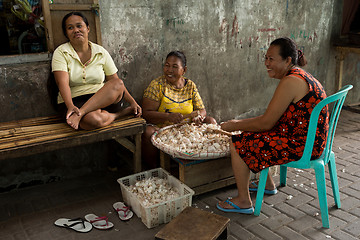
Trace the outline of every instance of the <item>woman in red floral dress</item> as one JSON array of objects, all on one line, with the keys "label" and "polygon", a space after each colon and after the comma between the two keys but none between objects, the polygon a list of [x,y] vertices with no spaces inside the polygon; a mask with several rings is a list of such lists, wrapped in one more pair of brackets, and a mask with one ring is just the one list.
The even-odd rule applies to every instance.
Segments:
[{"label": "woman in red floral dress", "polygon": [[[250,214],[254,211],[250,197],[249,190],[256,191],[258,186],[249,186],[250,169],[254,174],[270,166],[283,164],[300,159],[304,150],[310,115],[316,104],[326,97],[323,86],[310,74],[295,65],[302,66],[306,65],[306,60],[301,51],[297,49],[295,42],[288,38],[279,38],[272,42],[266,54],[265,63],[269,76],[280,80],[273,96],[264,114],[254,118],[227,121],[221,125],[222,129],[228,131],[242,130],[241,134],[232,136],[231,153],[232,165],[237,186],[239,196],[218,203],[217,207],[223,211]],[[328,108],[324,107],[320,115],[312,157],[317,158],[321,155],[326,142],[328,126]],[[275,194],[277,189],[269,173],[264,193]]]}]

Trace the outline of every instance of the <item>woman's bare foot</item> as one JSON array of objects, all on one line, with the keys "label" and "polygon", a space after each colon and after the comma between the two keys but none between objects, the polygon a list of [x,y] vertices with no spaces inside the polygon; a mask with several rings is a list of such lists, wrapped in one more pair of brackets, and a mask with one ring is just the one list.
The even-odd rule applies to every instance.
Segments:
[{"label": "woman's bare foot", "polygon": [[80,114],[80,116],[75,113],[74,113],[72,114],[71,114],[67,120],[66,120],[68,124],[69,125],[76,130],[79,128],[79,124],[82,117]]},{"label": "woman's bare foot", "polygon": [[[132,114],[133,109],[130,107],[128,107],[116,113],[108,113],[107,111],[103,110],[102,109],[99,113],[103,112],[102,113],[106,112],[109,116],[109,118],[106,118],[106,122],[105,125],[109,124],[116,119],[120,118],[120,117]],[[78,128],[79,130],[80,120],[81,122],[83,116],[81,114],[80,116],[75,113],[74,113],[70,115],[71,116],[67,119],[67,123],[73,128],[77,130]],[[105,124],[103,123],[99,125],[94,125],[94,123],[91,123],[91,120],[87,119],[87,121],[90,121],[90,125],[84,123],[84,129],[90,130],[96,128],[100,127]],[[96,112],[98,111],[94,111],[94,113]]]}]

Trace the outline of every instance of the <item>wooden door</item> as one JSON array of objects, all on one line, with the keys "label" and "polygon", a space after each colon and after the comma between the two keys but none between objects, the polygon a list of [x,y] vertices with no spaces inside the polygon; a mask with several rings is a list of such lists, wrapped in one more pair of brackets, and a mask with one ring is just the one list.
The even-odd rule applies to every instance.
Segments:
[{"label": "wooden door", "polygon": [[101,45],[100,18],[99,20],[99,5],[98,0],[55,0],[51,1],[47,0],[42,0],[43,13],[45,20],[45,24],[46,28],[48,49],[52,53],[56,47],[68,41],[64,35],[61,26],[63,17],[68,13],[73,11],[77,11],[83,13],[88,20],[90,28],[89,40],[100,45]]}]

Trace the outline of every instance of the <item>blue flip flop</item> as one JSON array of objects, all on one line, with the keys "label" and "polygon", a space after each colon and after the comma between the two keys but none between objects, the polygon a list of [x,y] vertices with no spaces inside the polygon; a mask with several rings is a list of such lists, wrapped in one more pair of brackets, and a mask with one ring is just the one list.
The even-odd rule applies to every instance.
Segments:
[{"label": "blue flip flop", "polygon": [[222,211],[226,212],[230,212],[246,214],[252,214],[254,213],[254,209],[253,207],[247,208],[241,208],[236,205],[233,203],[228,199],[224,201],[226,202],[224,203],[227,203],[233,207],[235,208],[230,209],[222,208],[219,204],[218,202],[217,204],[217,208]]},{"label": "blue flip flop", "polygon": [[[275,195],[277,192],[277,188],[276,188],[272,190],[269,190],[265,189],[264,193],[268,195]],[[250,183],[256,187],[254,188],[249,187],[249,191],[252,192],[257,192],[258,188],[258,185],[254,182],[252,182]]]}]

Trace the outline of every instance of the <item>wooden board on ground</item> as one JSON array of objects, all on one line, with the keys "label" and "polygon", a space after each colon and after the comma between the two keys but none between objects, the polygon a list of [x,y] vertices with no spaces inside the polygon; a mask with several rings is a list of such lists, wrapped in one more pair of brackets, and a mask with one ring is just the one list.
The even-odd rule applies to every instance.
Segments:
[{"label": "wooden board on ground", "polygon": [[195,239],[200,240],[206,240],[227,239],[228,232],[227,229],[230,219],[226,217],[219,215],[195,208],[191,207],[188,207],[182,211],[182,212],[163,228],[155,235],[155,239],[160,240],[175,240],[179,239],[186,240],[191,240]]}]

